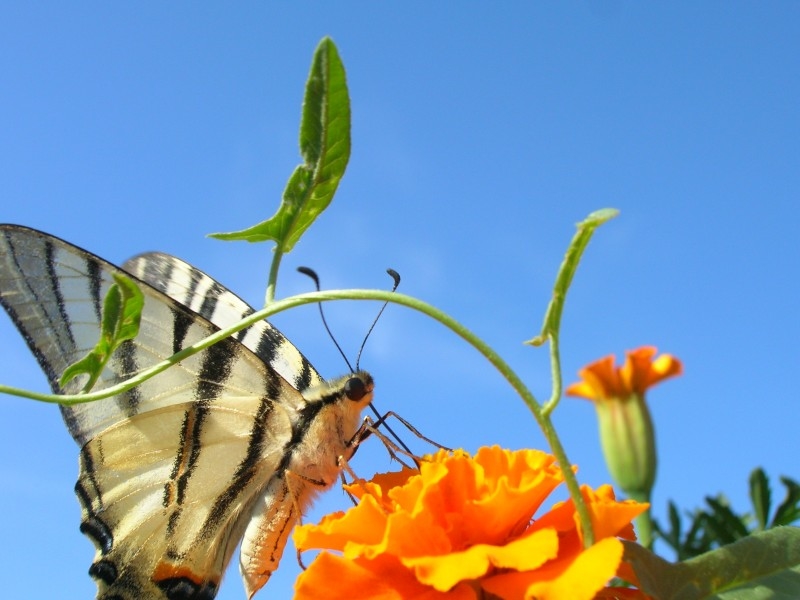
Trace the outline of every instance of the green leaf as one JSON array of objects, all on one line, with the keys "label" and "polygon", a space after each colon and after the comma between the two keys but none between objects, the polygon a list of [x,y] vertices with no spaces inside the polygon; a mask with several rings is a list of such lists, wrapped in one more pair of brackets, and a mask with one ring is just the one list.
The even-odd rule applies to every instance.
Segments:
[{"label": "green leaf", "polygon": [[689,528],[683,535],[683,527],[678,507],[670,500],[668,507],[669,530],[664,530],[658,522],[654,520],[654,527],[659,537],[674,550],[678,560],[685,560],[699,555],[711,549],[713,541],[706,528],[706,524],[709,517],[707,513],[697,510],[693,513],[685,513],[689,521]]},{"label": "green leaf", "polygon": [[771,500],[771,492],[766,474],[763,469],[759,467],[753,470],[749,478],[750,492],[750,497],[754,508],[754,512],[759,530],[763,530],[767,528],[770,510]]},{"label": "green leaf", "polygon": [[332,39],[324,38],[316,49],[305,91],[300,132],[300,150],[304,163],[296,168],[287,183],[279,209],[271,218],[244,230],[235,232],[210,234],[214,238],[224,240],[243,240],[253,242],[276,241],[278,252],[288,253],[305,231],[330,203],[347,166],[350,154],[350,104],[344,68]]},{"label": "green leaf", "polygon": [[681,531],[681,524],[680,515],[676,505],[670,500],[668,508],[669,518],[671,530],[669,537],[665,537],[673,547],[677,549],[680,543]]},{"label": "green leaf", "polygon": [[706,514],[705,529],[711,533],[715,541],[722,545],[731,543],[741,538],[746,537],[749,533],[746,521],[746,517],[737,515],[733,512],[725,498],[721,494],[716,498],[710,497],[706,497],[707,504],[711,507],[712,511]]},{"label": "green leaf", "polygon": [[706,527],[705,523],[707,519],[706,513],[698,510],[692,515],[692,521],[686,536],[679,555],[679,560],[685,560],[702,554],[712,549],[713,540]]},{"label": "green leaf", "polygon": [[114,351],[125,341],[135,338],[139,330],[142,309],[144,304],[143,294],[131,279],[121,274],[113,274],[115,283],[111,285],[104,299],[100,337],[94,348],[86,356],[67,367],[64,371],[59,382],[62,387],[79,375],[86,374],[89,378],[82,391],[87,392],[93,387]]},{"label": "green leaf", "polygon": [[787,489],[787,496],[778,508],[770,526],[789,525],[800,519],[800,485],[793,480],[787,477],[780,477],[781,481]]},{"label": "green leaf", "polygon": [[736,542],[681,563],[670,563],[650,552],[637,544],[625,542],[625,560],[633,566],[643,591],[661,600],[693,600],[710,599],[741,600],[753,598],[800,598],[800,529],[792,527],[781,527],[754,534]]}]

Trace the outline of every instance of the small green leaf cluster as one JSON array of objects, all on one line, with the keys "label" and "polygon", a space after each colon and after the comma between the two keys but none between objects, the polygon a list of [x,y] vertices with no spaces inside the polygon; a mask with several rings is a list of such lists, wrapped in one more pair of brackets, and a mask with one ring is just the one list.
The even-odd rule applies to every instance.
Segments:
[{"label": "small green leaf cluster", "polygon": [[675,553],[678,560],[684,560],[692,558],[714,549],[730,544],[755,533],[777,527],[795,524],[800,518],[800,484],[787,477],[779,477],[787,491],[784,499],[771,515],[771,490],[767,476],[763,469],[759,467],[752,472],[749,479],[749,494],[752,505],[752,512],[736,513],[722,494],[715,497],[707,496],[705,500],[707,507],[684,513],[689,523],[685,529],[678,507],[670,500],[668,510],[669,527],[662,527],[656,520],[654,526],[657,536],[667,544]]}]

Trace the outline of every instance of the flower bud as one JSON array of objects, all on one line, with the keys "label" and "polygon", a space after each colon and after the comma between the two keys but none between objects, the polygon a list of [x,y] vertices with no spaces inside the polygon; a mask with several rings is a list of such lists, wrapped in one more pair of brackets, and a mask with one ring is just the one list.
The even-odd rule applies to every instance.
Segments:
[{"label": "flower bud", "polygon": [[657,461],[653,425],[649,410],[645,401],[645,393],[647,389],[665,379],[682,373],[682,362],[667,353],[653,360],[657,349],[653,347],[643,347],[626,353],[626,361],[622,367],[614,367],[614,356],[607,356],[579,371],[582,380],[568,387],[566,391],[567,395],[583,397],[593,401],[597,410],[602,448],[609,471],[618,486],[629,496],[639,501],[648,501],[655,479]]}]

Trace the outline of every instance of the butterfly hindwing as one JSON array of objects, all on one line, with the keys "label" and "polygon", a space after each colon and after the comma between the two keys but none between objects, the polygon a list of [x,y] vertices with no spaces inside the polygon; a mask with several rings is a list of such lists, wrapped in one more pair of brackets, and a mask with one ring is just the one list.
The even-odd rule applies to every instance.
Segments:
[{"label": "butterfly hindwing", "polygon": [[[68,428],[80,447],[80,475],[75,489],[83,510],[81,529],[98,549],[90,573],[98,582],[98,599],[164,598],[181,600],[213,598],[236,544],[244,537],[240,564],[249,596],[260,588],[277,565],[290,528],[316,491],[332,484],[339,471],[338,457],[347,454],[364,405],[371,399],[372,381],[367,374],[355,374],[368,382],[368,393],[352,402],[345,396],[343,380],[326,385],[305,358],[270,324],[261,322],[200,352],[129,391],[107,399],[61,408]],[[51,236],[20,226],[0,226],[0,301],[20,330],[57,393],[77,393],[83,381],[72,381],[62,391],[57,380],[65,367],[83,357],[98,341],[103,298],[119,269],[98,257]],[[116,350],[93,390],[103,389],[130,377],[252,312],[252,308],[212,279],[174,257],[151,253],[126,264],[145,297],[139,336]]]}]

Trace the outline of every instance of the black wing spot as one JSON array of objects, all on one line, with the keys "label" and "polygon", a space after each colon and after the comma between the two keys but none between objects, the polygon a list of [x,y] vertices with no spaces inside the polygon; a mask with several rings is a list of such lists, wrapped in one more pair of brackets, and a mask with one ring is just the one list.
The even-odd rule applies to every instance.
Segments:
[{"label": "black wing spot", "polygon": [[101,559],[90,566],[89,571],[89,575],[93,578],[101,581],[110,586],[112,584],[117,580],[118,574],[117,569],[114,563],[105,559]]},{"label": "black wing spot", "polygon": [[207,582],[199,584],[186,577],[174,577],[157,582],[158,587],[163,590],[165,595],[168,600],[213,600],[217,593],[217,586],[212,582]]},{"label": "black wing spot", "polygon": [[79,530],[85,535],[92,539],[103,554],[108,554],[113,547],[113,534],[110,528],[100,519],[94,515],[89,515],[80,525]]}]

